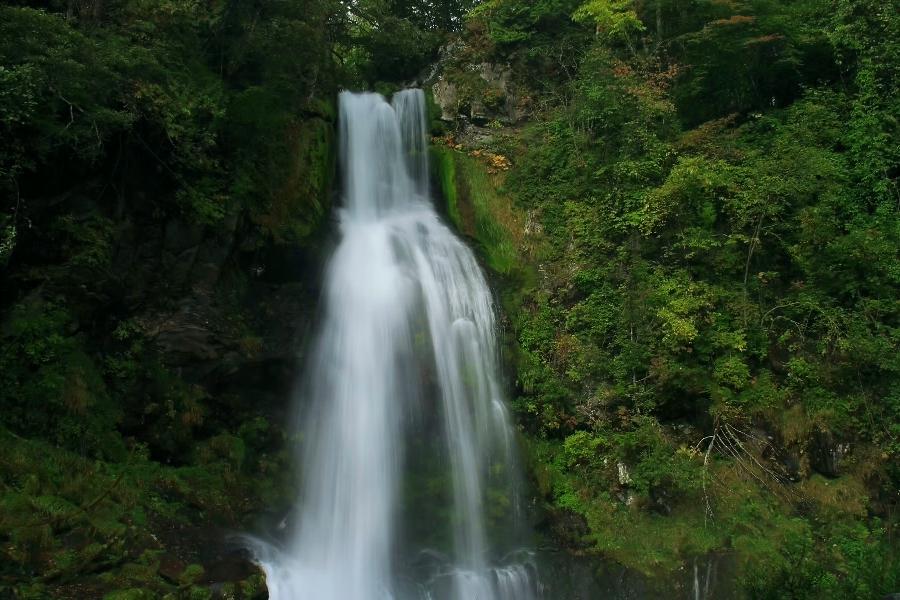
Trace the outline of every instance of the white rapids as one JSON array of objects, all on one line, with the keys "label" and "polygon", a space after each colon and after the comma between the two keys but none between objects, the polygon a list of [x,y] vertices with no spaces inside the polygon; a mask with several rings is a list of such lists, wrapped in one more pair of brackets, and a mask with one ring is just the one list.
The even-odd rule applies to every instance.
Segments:
[{"label": "white rapids", "polygon": [[279,542],[252,541],[251,546],[266,575],[272,600],[535,600],[541,597],[536,569],[523,543],[514,438],[500,386],[493,297],[472,252],[441,222],[429,199],[427,128],[424,95],[420,89],[398,92],[389,104],[380,94],[340,94],[340,136],[344,202],[340,217],[340,242],[327,268],[323,300],[324,320],[298,394],[298,403],[305,407],[299,430],[305,442],[300,463],[303,490],[286,540]]}]

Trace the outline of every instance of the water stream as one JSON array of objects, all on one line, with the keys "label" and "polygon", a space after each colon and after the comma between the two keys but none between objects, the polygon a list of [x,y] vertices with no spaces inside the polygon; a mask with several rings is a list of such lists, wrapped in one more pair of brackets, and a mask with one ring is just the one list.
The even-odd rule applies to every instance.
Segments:
[{"label": "water stream", "polygon": [[298,393],[298,403],[309,407],[300,419],[303,448],[300,464],[303,489],[286,541],[276,543],[255,541],[252,548],[265,572],[272,600],[532,600],[540,597],[536,571],[530,558],[520,502],[515,444],[499,378],[494,305],[489,288],[471,250],[440,221],[429,197],[427,131],[424,95],[419,89],[398,92],[389,104],[380,94],[340,94],[340,161],[344,200],[340,216],[340,240],[326,271],[323,322]]}]

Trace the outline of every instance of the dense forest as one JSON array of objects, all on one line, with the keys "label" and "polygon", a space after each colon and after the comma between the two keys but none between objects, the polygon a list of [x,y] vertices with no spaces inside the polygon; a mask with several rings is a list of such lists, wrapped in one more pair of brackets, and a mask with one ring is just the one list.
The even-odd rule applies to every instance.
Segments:
[{"label": "dense forest", "polygon": [[611,598],[878,598],[900,591],[900,88],[900,2],[858,0],[6,0],[0,11],[0,598],[266,598],[264,578],[227,536],[278,518],[295,494],[287,400],[315,318],[323,257],[333,243],[336,184],[336,95],[341,88],[390,92],[413,84],[427,89],[431,110],[433,183],[446,219],[475,247],[496,291],[503,329],[503,356],[527,474],[537,546],[548,553],[548,578],[573,581],[568,599],[594,588]]}]

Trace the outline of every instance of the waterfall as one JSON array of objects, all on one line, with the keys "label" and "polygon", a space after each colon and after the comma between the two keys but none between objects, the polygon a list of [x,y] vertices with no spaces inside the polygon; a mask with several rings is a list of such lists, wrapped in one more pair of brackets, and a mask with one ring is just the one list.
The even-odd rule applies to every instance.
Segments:
[{"label": "waterfall", "polygon": [[281,542],[252,541],[252,549],[265,572],[272,600],[533,600],[541,596],[519,511],[516,449],[499,379],[494,304],[489,288],[471,250],[441,222],[429,199],[426,109],[421,89],[398,92],[389,104],[380,94],[340,94],[340,159],[344,200],[340,216],[340,240],[326,271],[323,321],[298,393],[298,403],[307,407],[299,424],[303,447],[300,463],[303,488],[287,539]]}]

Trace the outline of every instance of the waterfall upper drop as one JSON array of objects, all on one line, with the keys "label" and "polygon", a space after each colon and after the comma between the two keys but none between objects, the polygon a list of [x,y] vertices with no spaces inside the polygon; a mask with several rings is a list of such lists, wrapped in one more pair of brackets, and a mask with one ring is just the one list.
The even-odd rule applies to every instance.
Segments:
[{"label": "waterfall upper drop", "polygon": [[398,92],[390,105],[380,94],[340,94],[341,160],[345,208],[340,212],[341,239],[326,271],[323,321],[297,399],[305,407],[301,421],[303,489],[287,540],[277,546],[255,541],[254,550],[266,573],[270,596],[275,600],[531,600],[540,597],[535,570],[523,545],[515,445],[498,375],[495,317],[491,293],[473,254],[439,219],[429,200],[426,110],[421,89]]}]

